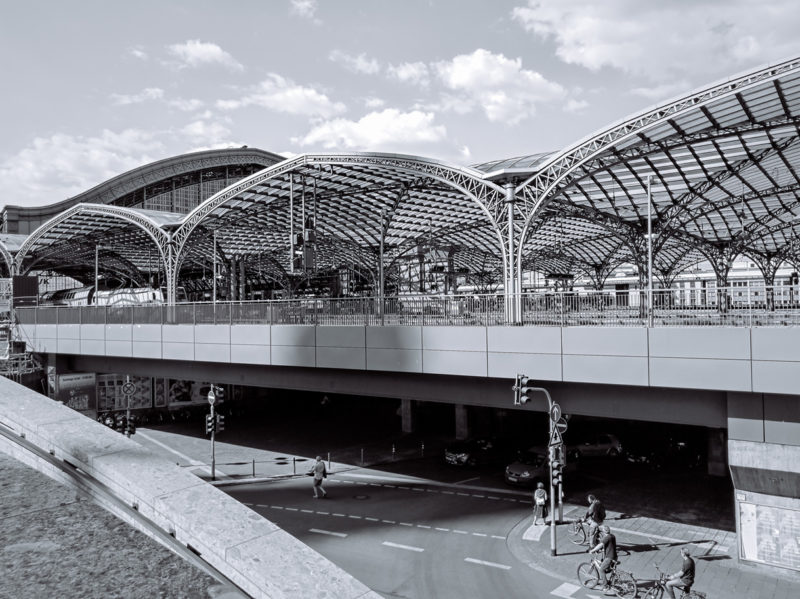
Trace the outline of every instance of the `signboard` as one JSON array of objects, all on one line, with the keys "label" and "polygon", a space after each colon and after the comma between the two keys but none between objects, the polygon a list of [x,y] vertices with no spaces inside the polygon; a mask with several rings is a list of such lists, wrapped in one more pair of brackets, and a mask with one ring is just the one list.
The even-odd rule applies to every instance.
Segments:
[{"label": "signboard", "polygon": [[56,399],[62,402],[69,407],[78,411],[91,411],[96,410],[97,405],[96,384],[95,373],[81,373],[79,374],[70,374],[58,375],[56,381],[57,392],[56,393]]},{"label": "signboard", "polygon": [[[97,376],[97,395],[99,411],[124,410],[128,407],[128,396],[123,392],[126,384],[126,376],[121,374],[103,374]],[[148,377],[130,376],[130,385],[135,388],[130,397],[130,409],[151,408],[153,403],[152,394],[152,379]]]},{"label": "signboard", "polygon": [[566,432],[567,428],[567,422],[564,418],[560,418],[559,420],[555,422],[555,429],[562,435]]},{"label": "signboard", "polygon": [[208,403],[212,406],[214,405],[216,398],[216,396],[212,387],[208,392],[207,399],[208,399]]},{"label": "signboard", "polygon": [[563,439],[558,429],[554,427],[551,433],[549,445],[550,447],[554,447],[563,444]]},{"label": "signboard", "polygon": [[550,410],[550,418],[552,422],[556,423],[561,419],[562,413],[561,409],[559,404],[555,403],[554,402]]},{"label": "signboard", "polygon": [[741,544],[740,551],[742,559],[796,570],[800,570],[800,511],[774,506],[759,505],[751,503],[741,502],[739,506],[740,532]]}]

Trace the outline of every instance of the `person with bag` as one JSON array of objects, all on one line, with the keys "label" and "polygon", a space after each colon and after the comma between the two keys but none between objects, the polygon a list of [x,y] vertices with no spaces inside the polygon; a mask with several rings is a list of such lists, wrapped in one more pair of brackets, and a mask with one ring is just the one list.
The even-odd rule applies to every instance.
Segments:
[{"label": "person with bag", "polygon": [[313,484],[314,498],[320,498],[320,492],[322,499],[327,498],[327,492],[323,489],[322,484],[323,479],[327,477],[327,473],[324,462],[320,456],[317,456],[315,464],[312,467],[309,474],[313,476]]},{"label": "person with bag", "polygon": [[533,515],[534,525],[537,525],[540,517],[542,520],[542,525],[546,524],[547,510],[547,502],[548,496],[546,491],[542,482],[537,482],[537,488],[533,495],[534,505]]}]

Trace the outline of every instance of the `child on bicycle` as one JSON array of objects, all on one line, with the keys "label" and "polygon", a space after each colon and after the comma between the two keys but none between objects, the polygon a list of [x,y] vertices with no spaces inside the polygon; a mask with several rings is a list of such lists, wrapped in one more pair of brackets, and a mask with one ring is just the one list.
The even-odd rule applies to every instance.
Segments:
[{"label": "child on bicycle", "polygon": [[691,557],[688,547],[682,547],[681,550],[683,561],[681,570],[671,575],[665,587],[671,599],[675,599],[674,588],[681,588],[687,593],[690,589],[694,582],[695,570],[695,562]]},{"label": "child on bicycle", "polygon": [[590,553],[595,553],[603,550],[603,560],[598,569],[603,585],[603,592],[614,594],[607,580],[607,573],[611,568],[612,562],[618,561],[616,542],[616,537],[611,533],[610,528],[606,525],[600,525],[599,530],[601,537],[597,545],[589,550]]}]

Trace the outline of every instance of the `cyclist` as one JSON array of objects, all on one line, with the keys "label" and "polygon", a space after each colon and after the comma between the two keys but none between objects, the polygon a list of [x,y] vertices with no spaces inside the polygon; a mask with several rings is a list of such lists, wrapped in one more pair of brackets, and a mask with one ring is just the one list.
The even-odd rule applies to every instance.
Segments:
[{"label": "cyclist", "polygon": [[589,506],[583,520],[588,520],[590,524],[589,531],[589,545],[594,546],[598,543],[599,533],[599,528],[604,522],[606,516],[605,509],[601,501],[592,494],[587,497]]},{"label": "cyclist", "polygon": [[688,547],[682,547],[681,550],[683,561],[681,570],[671,575],[666,583],[666,589],[671,599],[675,599],[674,588],[678,587],[687,592],[689,591],[694,582],[695,570],[695,562],[691,557]]},{"label": "cyclist", "polygon": [[603,550],[603,560],[599,566],[599,573],[603,583],[603,592],[613,592],[608,582],[607,573],[611,568],[612,562],[616,562],[618,558],[617,553],[616,539],[615,535],[611,533],[610,528],[606,525],[600,525],[599,530],[602,534],[600,541],[592,548],[588,552],[593,553]]}]

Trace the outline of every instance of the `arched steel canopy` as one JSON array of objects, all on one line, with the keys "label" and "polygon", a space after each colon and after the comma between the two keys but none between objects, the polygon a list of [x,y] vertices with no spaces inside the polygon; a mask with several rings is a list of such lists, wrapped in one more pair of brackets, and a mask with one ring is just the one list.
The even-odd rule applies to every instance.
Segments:
[{"label": "arched steel canopy", "polygon": [[522,208],[525,220],[520,235],[527,240],[519,246],[520,257],[535,254],[549,228],[544,221],[569,222],[567,237],[560,240],[563,246],[579,243],[595,264],[610,258],[608,245],[587,243],[599,226],[628,245],[627,261],[641,266],[647,231],[647,179],[651,176],[654,252],[669,251],[675,256],[661,261],[681,269],[701,259],[709,259],[721,275],[726,275],[731,260],[737,253],[766,258],[784,253],[786,259],[798,259],[792,244],[800,227],[800,181],[797,171],[800,161],[800,60],[793,59],[714,84],[612,125],[533,165],[530,175],[517,187],[526,200]]}]

